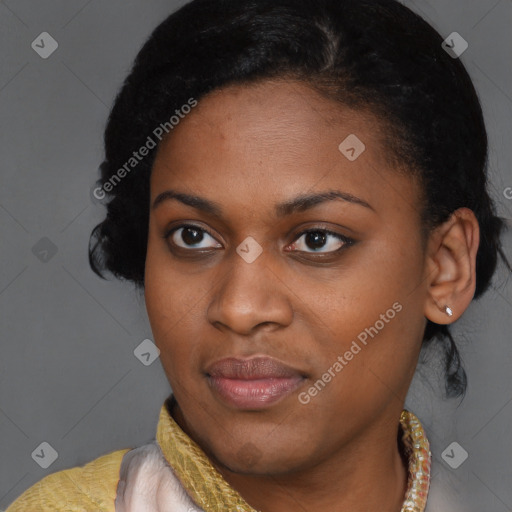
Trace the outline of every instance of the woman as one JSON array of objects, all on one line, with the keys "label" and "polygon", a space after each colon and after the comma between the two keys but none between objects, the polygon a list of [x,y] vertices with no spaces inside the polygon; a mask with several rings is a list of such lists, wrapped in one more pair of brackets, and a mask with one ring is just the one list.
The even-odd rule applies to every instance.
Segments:
[{"label": "woman", "polygon": [[462,396],[467,381],[449,328],[487,288],[496,267],[502,226],[486,189],[487,138],[481,109],[474,87],[461,62],[442,47],[443,38],[422,19],[394,0],[194,0],[166,19],[145,43],[115,102],[105,133],[106,156],[96,197],[109,196],[108,216],[92,233],[90,253],[91,268],[134,282],[144,291],[150,324],[173,393],[162,407],[154,443],[112,452],[85,465],[51,474],[26,491],[6,511],[50,510],[153,511],[246,511],[285,512],[293,510],[428,512],[431,456],[427,437],[417,417],[403,407],[422,346],[436,339],[446,341],[446,387],[448,396]]}]

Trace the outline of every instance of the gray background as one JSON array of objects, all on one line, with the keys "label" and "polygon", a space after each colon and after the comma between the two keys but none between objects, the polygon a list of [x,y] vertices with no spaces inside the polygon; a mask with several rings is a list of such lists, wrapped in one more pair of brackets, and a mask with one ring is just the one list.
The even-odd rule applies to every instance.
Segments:
[{"label": "gray background", "polygon": [[[154,27],[183,2],[160,0],[50,0],[46,1],[0,0],[0,86],[1,152],[0,231],[2,265],[0,273],[1,348],[0,359],[0,510],[4,508],[36,481],[55,471],[83,464],[113,450],[138,446],[154,438],[159,410],[170,389],[159,360],[146,367],[132,353],[142,340],[152,337],[142,300],[128,283],[100,280],[88,267],[87,244],[91,229],[103,218],[104,208],[89,197],[103,156],[102,133],[111,103],[137,52]],[[455,328],[469,378],[468,394],[460,407],[458,401],[443,401],[439,384],[443,379],[434,353],[429,363],[419,367],[406,405],[420,417],[430,437],[434,461],[433,487],[443,480],[446,494],[465,511],[503,512],[512,510],[512,383],[510,377],[512,365],[512,291],[501,264],[493,288],[479,302],[474,302]],[[512,76],[510,68],[512,0],[405,0],[406,5],[423,15],[445,37],[456,30],[469,42],[469,48],[461,57],[473,78],[483,104],[490,137],[490,169],[493,195],[502,216],[512,218],[512,201],[503,194],[512,184],[511,158]],[[456,471],[447,466],[440,453],[455,440],[469,453],[469,457]],[[43,59],[30,47],[33,40],[45,30],[56,39],[60,47],[47,59]],[[58,457],[48,469],[42,469],[30,455],[45,440],[58,452]],[[48,247],[47,237],[58,251],[45,257],[32,248]],[[512,257],[510,233],[505,238],[507,256]]]}]

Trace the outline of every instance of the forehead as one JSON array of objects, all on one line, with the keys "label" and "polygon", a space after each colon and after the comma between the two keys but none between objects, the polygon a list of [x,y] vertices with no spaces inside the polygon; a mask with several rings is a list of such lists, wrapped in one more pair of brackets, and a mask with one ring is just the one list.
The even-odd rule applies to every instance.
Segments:
[{"label": "forehead", "polygon": [[380,203],[386,190],[403,197],[414,195],[412,180],[399,175],[387,167],[384,156],[385,147],[382,124],[371,113],[353,110],[324,97],[305,84],[285,81],[269,81],[256,84],[229,86],[207,95],[199,103],[159,145],[151,177],[151,199],[167,188],[182,188],[182,191],[213,198],[218,202],[247,204],[249,198],[252,204],[263,202],[276,202],[301,193],[335,188],[372,202]]},{"label": "forehead", "polygon": [[253,154],[265,152],[266,148],[275,149],[277,156],[299,151],[304,154],[323,156],[328,148],[337,150],[344,134],[357,133],[372,146],[378,145],[381,128],[376,118],[367,112],[352,110],[322,96],[304,83],[280,80],[270,80],[248,85],[232,85],[214,91],[200,100],[199,105],[160,143],[159,152],[178,159],[186,145],[196,143],[196,156],[202,155],[205,144],[198,144],[197,138],[201,136],[206,143],[219,145],[219,156],[231,157],[241,152],[245,155],[249,151]]}]

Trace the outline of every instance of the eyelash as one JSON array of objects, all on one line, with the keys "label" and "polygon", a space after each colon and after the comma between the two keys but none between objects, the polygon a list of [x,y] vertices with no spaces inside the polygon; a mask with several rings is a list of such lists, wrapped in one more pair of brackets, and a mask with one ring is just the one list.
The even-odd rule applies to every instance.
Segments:
[{"label": "eyelash", "polygon": [[[325,228],[311,228],[297,233],[291,245],[293,244],[303,236],[309,233],[313,233],[320,232],[335,237],[344,244],[336,250],[324,252],[292,251],[290,252],[296,252],[312,255],[318,254],[323,255],[336,254],[351,246],[356,242],[355,240]],[[172,228],[165,233],[163,237],[167,241],[174,233],[180,229],[192,228],[196,230],[206,233],[215,240],[217,239],[207,230],[199,226],[192,224],[184,224]],[[196,252],[207,251],[212,249],[205,248],[201,249],[189,249],[178,246],[172,242],[169,242],[176,247],[185,251]]]}]

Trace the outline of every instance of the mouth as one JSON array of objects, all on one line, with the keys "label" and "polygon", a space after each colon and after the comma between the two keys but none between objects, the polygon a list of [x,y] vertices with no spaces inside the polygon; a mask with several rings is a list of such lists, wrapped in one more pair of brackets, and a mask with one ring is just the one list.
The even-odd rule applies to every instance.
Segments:
[{"label": "mouth", "polygon": [[300,387],[306,378],[300,371],[272,358],[264,356],[259,356],[248,359],[228,358],[216,362],[208,367],[206,373],[208,383],[213,392],[222,402],[231,407],[244,410],[256,410],[263,409],[282,400]]}]

